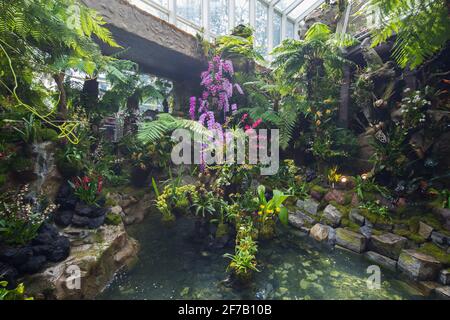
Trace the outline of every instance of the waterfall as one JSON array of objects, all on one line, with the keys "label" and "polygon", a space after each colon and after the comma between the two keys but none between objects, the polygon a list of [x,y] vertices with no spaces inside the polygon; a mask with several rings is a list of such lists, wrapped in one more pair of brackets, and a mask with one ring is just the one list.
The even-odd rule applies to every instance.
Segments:
[{"label": "waterfall", "polygon": [[46,141],[48,142],[34,143],[32,147],[34,157],[35,155],[34,174],[36,175],[37,179],[31,184],[30,189],[38,194],[40,192],[48,174],[53,170],[54,164],[54,160],[53,153],[49,150],[53,142]]}]

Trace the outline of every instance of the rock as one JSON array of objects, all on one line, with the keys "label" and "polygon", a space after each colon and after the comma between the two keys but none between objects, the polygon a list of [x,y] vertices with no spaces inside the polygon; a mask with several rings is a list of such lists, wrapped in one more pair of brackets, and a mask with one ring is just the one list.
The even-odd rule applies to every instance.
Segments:
[{"label": "rock", "polygon": [[439,279],[440,283],[444,284],[445,285],[450,285],[450,269],[444,269],[443,271],[442,269],[439,275]]},{"label": "rock", "polygon": [[117,205],[118,206],[115,206],[109,209],[109,212],[116,215],[120,215],[123,211],[122,207]]},{"label": "rock", "polygon": [[336,228],[336,244],[337,244],[347,249],[351,250],[355,252],[360,253],[364,252],[366,248],[367,239],[362,235],[354,232],[350,230],[342,228],[338,228],[337,230]]},{"label": "rock", "polygon": [[[67,259],[51,266],[39,273],[24,277],[24,281],[28,294],[35,297],[42,297],[46,299],[93,299],[110,281],[115,273],[122,268],[128,268],[133,265],[137,258],[138,245],[136,241],[130,238],[125,231],[123,224],[116,226],[109,225],[101,227],[95,231],[87,230],[79,230],[88,232],[94,235],[95,242],[91,244],[82,244],[72,247],[70,255]],[[67,284],[71,284],[71,270],[78,270],[75,268],[79,268],[81,280],[79,290],[68,289]]]},{"label": "rock", "polygon": [[45,256],[41,255],[42,256],[33,256],[28,259],[27,262],[18,267],[19,271],[24,274],[33,274],[39,272],[42,268],[46,262],[47,260]]},{"label": "rock", "polygon": [[360,233],[365,237],[368,239],[370,239],[372,235],[372,227],[366,224],[367,225],[365,225],[359,229]]},{"label": "rock", "polygon": [[104,225],[103,224],[105,220],[105,215],[103,215],[98,217],[89,219],[88,225],[88,228],[92,229],[96,229],[102,225]]},{"label": "rock", "polygon": [[330,233],[331,227],[324,225],[318,223],[311,228],[309,233],[310,237],[311,237],[317,241],[322,242],[328,240]]},{"label": "rock", "polygon": [[127,208],[125,212],[127,217],[124,220],[127,225],[129,224],[138,223],[142,222],[148,212],[150,212],[152,205],[153,200],[151,194],[152,193],[146,193],[144,196],[140,197],[138,202],[134,203],[133,203]]},{"label": "rock", "polygon": [[0,248],[0,261],[6,263],[13,265],[15,267],[17,267],[23,264],[31,257],[32,257],[33,253],[32,249],[29,247],[21,247],[17,248],[11,247],[4,247]]},{"label": "rock", "polygon": [[437,297],[441,299],[450,300],[450,286],[446,286],[444,287],[440,287],[435,289],[435,293]]},{"label": "rock", "polygon": [[444,247],[449,244],[449,238],[443,234],[435,231],[434,230],[431,234],[431,240],[437,245],[441,247]]},{"label": "rock", "polygon": [[10,265],[5,263],[0,262],[0,281],[6,281],[13,286],[15,286],[16,282],[16,279],[18,275],[18,273],[17,269]]},{"label": "rock", "polygon": [[384,256],[372,251],[369,251],[364,253],[365,258],[374,263],[391,271],[396,271],[397,265],[397,261],[394,260],[388,257]]},{"label": "rock", "polygon": [[306,213],[308,213],[312,215],[317,215],[319,204],[319,203],[312,199],[308,199],[306,200],[298,200],[296,204],[296,205],[300,211],[306,211]]},{"label": "rock", "polygon": [[401,251],[404,249],[407,242],[407,239],[403,237],[390,233],[379,235],[380,236],[375,235],[371,237],[369,245],[370,250],[391,258],[397,260],[399,256]]},{"label": "rock", "polygon": [[90,217],[93,212],[95,209],[94,207],[81,202],[76,203],[75,212],[78,216],[85,217]]},{"label": "rock", "polygon": [[310,193],[310,195],[314,200],[321,201],[323,197],[323,194],[320,192],[316,190],[311,190]]},{"label": "rock", "polygon": [[71,224],[74,213],[73,211],[69,210],[65,210],[63,211],[59,211],[55,214],[54,218],[54,222],[59,226],[64,228],[69,226]]},{"label": "rock", "polygon": [[79,216],[78,214],[74,214],[73,218],[72,219],[72,225],[76,227],[83,228],[87,226],[88,226],[90,220],[88,217],[84,216]]},{"label": "rock", "polygon": [[345,205],[348,201],[347,201],[345,192],[339,190],[333,189],[326,194],[324,198],[328,203],[333,202],[334,202],[341,205]]},{"label": "rock", "polygon": [[409,277],[417,281],[422,280],[434,280],[437,278],[439,270],[441,266],[440,262],[433,257],[413,250],[402,250],[398,262],[398,268]]},{"label": "rock", "polygon": [[59,262],[65,260],[70,254],[70,243],[69,239],[63,236],[59,236],[53,244],[50,251],[46,256],[49,261],[52,262]]},{"label": "rock", "polygon": [[439,283],[432,281],[421,281],[417,283],[419,290],[426,296],[430,296],[435,290],[435,289],[439,287]]},{"label": "rock", "polygon": [[351,210],[349,214],[349,220],[359,225],[360,226],[364,226],[365,222],[365,217],[361,215],[359,210],[354,208],[352,209]]},{"label": "rock", "polygon": [[323,216],[328,223],[333,227],[335,227],[339,226],[342,218],[342,216],[341,212],[332,205],[328,205],[324,210],[324,214]]},{"label": "rock", "polygon": [[315,224],[316,222],[313,218],[299,211],[297,211],[297,212],[289,214],[288,218],[289,224],[298,229],[300,229],[306,225],[306,226],[310,226]]},{"label": "rock", "polygon": [[422,222],[419,222],[419,227],[418,234],[425,239],[429,239],[431,235],[432,231],[433,233],[433,228],[430,226]]},{"label": "rock", "polygon": [[37,234],[37,236],[32,240],[32,244],[35,245],[48,245],[53,243],[55,237],[50,234],[46,233],[39,233],[41,234]]}]

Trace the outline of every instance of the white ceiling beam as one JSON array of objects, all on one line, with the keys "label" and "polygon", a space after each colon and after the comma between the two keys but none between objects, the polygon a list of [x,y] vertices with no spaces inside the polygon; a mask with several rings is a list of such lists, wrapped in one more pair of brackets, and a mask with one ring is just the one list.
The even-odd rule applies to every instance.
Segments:
[{"label": "white ceiling beam", "polygon": [[297,6],[301,4],[304,0],[295,0],[294,2],[283,11],[283,14],[289,15],[293,10],[297,8]]},{"label": "white ceiling beam", "polygon": [[326,0],[316,0],[314,3],[296,18],[296,24],[297,24],[301,21],[308,15],[322,4]]},{"label": "white ceiling beam", "polygon": [[255,28],[256,26],[256,0],[249,0],[249,22],[251,27]]},{"label": "white ceiling beam", "polygon": [[236,24],[235,9],[235,0],[228,0],[228,28],[230,32],[232,31]]},{"label": "white ceiling beam", "polygon": [[168,4],[169,14],[169,23],[176,25],[177,17],[177,11],[176,4],[176,0],[169,0]]}]

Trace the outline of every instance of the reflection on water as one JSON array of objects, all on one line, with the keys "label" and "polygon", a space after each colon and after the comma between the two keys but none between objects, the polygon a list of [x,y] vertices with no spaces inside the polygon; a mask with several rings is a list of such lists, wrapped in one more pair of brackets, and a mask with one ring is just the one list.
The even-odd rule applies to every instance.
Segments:
[{"label": "reflection on water", "polygon": [[141,243],[140,261],[131,272],[119,274],[99,298],[104,299],[418,299],[423,298],[417,291],[404,282],[396,279],[395,275],[382,271],[381,289],[369,290],[366,281],[368,277],[367,268],[370,264],[358,255],[343,251],[324,248],[307,238],[284,231],[279,239],[261,243],[257,257],[261,272],[256,274],[253,286],[243,291],[227,287],[223,281],[227,276],[225,272],[228,260],[222,257],[225,252],[233,252],[233,248],[221,249],[209,249],[206,241],[195,241],[194,221],[186,218],[178,219],[176,225],[169,229],[161,226],[159,215],[153,214],[141,224],[132,228],[129,233]]}]

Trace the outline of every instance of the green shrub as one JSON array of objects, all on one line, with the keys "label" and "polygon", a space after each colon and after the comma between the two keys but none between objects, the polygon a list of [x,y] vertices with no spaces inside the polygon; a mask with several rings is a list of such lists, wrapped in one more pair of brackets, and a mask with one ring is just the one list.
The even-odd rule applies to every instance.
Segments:
[{"label": "green shrub", "polygon": [[109,225],[116,225],[116,226],[121,224],[122,223],[122,219],[120,215],[119,214],[115,214],[110,212],[110,213],[107,214],[105,218],[105,223]]}]

